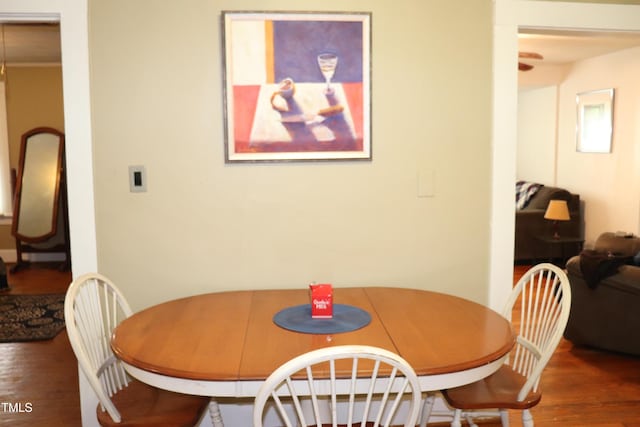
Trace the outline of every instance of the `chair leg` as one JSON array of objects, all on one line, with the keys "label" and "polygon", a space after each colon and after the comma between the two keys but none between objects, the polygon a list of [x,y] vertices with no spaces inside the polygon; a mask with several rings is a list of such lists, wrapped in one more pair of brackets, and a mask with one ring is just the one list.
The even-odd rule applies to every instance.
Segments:
[{"label": "chair leg", "polygon": [[463,414],[463,415],[470,427],[478,427],[478,425],[473,422],[473,418],[472,413],[468,412],[469,413]]},{"label": "chair leg", "polygon": [[500,412],[501,421],[502,427],[509,427],[509,415],[507,410],[501,409]]},{"label": "chair leg", "polygon": [[528,409],[524,409],[522,413],[522,417],[523,427],[534,427],[534,424],[532,415]]},{"label": "chair leg", "polygon": [[218,403],[215,399],[211,399],[209,405],[209,411],[213,427],[224,427],[224,425]]},{"label": "chair leg", "polygon": [[454,416],[454,417],[451,423],[451,427],[461,427],[461,419],[462,411],[459,409],[455,409]]},{"label": "chair leg", "polygon": [[432,411],[435,400],[435,394],[428,394],[424,400],[424,403],[423,403],[420,421],[420,427],[426,427]]}]

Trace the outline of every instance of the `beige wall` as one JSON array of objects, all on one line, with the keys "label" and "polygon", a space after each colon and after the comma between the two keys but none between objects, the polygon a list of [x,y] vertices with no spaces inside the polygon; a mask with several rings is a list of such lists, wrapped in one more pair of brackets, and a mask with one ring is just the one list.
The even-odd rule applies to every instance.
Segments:
[{"label": "beige wall", "polygon": [[[90,6],[90,41],[98,256],[100,271],[116,279],[136,309],[177,296],[226,289],[304,287],[312,280],[333,282],[337,286],[362,285],[405,286],[441,290],[485,302],[487,293],[489,225],[492,1],[332,1],[318,2],[278,1],[191,1],[188,8],[180,1],[91,1]],[[223,122],[219,11],[230,10],[364,10],[373,12],[373,113],[372,118],[373,162],[346,162],[225,165],[223,154]],[[127,167],[140,164],[147,166],[148,193],[129,193]],[[417,198],[417,174],[434,176],[435,197]]]},{"label": "beige wall", "polygon": [[[52,127],[64,132],[64,122],[61,66],[42,66],[34,67],[12,66],[7,69],[6,92],[7,112],[10,158],[11,168],[18,169],[22,134],[31,129],[43,126]],[[11,225],[0,225],[0,249],[15,249],[15,241],[11,233]]]}]

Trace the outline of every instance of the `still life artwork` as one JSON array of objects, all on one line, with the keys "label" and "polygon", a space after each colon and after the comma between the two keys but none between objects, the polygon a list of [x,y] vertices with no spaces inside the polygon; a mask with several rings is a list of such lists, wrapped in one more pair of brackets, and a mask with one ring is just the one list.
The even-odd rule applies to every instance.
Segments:
[{"label": "still life artwork", "polygon": [[236,162],[318,160],[342,160],[371,159],[370,110],[370,13],[318,13],[222,12],[223,40],[226,162]]}]

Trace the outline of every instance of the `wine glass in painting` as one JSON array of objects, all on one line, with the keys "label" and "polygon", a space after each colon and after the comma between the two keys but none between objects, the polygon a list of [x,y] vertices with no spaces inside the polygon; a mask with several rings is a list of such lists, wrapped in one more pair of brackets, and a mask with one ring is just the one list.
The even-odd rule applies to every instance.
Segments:
[{"label": "wine glass in painting", "polygon": [[318,55],[317,59],[319,67],[326,81],[326,88],[325,93],[329,94],[333,92],[333,90],[330,85],[331,80],[334,75],[338,60],[338,55],[331,53],[322,53]]}]

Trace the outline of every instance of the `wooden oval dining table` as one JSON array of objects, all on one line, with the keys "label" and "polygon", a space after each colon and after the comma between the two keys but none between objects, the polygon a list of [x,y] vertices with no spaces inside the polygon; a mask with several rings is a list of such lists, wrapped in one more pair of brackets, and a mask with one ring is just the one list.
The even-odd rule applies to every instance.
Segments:
[{"label": "wooden oval dining table", "polygon": [[422,391],[433,391],[462,385],[484,378],[497,370],[515,343],[515,335],[509,321],[491,309],[463,298],[425,290],[388,287],[333,288],[333,302],[358,307],[370,314],[371,320],[368,325],[354,331],[333,334],[301,333],[282,328],[273,322],[274,315],[286,308],[309,303],[309,292],[305,289],[253,290],[209,293],[168,301],[143,310],[126,319],[114,330],[111,345],[116,356],[122,360],[128,372],[139,380],[160,388],[190,394],[217,397],[254,397],[263,381],[280,365],[298,355],[318,348],[349,344],[377,346],[397,353],[409,362],[419,376]]}]

